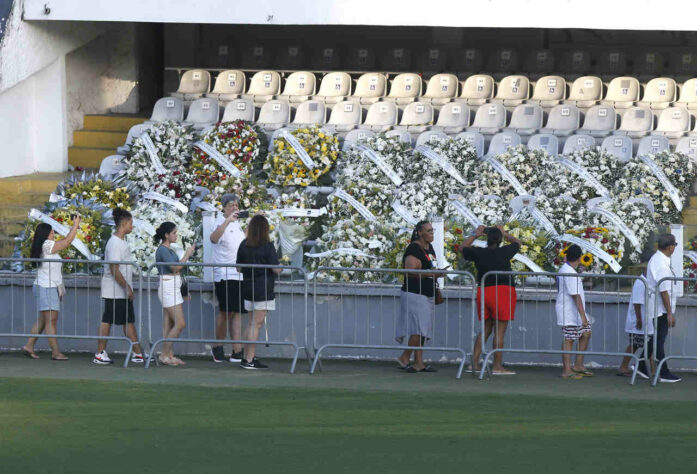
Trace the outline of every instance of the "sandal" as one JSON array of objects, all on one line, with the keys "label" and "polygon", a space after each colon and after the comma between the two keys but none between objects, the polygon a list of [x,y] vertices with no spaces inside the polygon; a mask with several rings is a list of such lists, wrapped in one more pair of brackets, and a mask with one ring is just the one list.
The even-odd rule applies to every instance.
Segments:
[{"label": "sandal", "polygon": [[158,362],[164,365],[173,366],[179,365],[177,363],[170,358],[166,357],[164,357],[160,355],[159,357],[158,355]]},{"label": "sandal", "polygon": [[63,354],[60,354],[56,356],[51,355],[51,360],[58,361],[67,361],[69,358]]},{"label": "sandal", "polygon": [[405,370],[406,372],[411,373],[418,373],[425,372],[430,373],[437,372],[438,370],[429,365],[428,365],[421,369],[416,369],[416,368],[412,366],[408,366]]},{"label": "sandal", "polygon": [[498,370],[496,371],[492,371],[492,375],[516,375],[516,373],[515,371],[507,370]]},{"label": "sandal", "polygon": [[591,377],[594,375],[593,372],[590,371],[586,369],[581,370],[577,370],[572,368],[572,371],[584,377]]},{"label": "sandal", "polygon": [[410,364],[403,365],[399,359],[397,358],[396,360],[398,364],[397,369],[400,370],[406,370],[409,366],[410,368]]},{"label": "sandal", "polygon": [[23,346],[22,350],[25,356],[35,360],[40,358],[34,351],[30,351],[24,347]]},{"label": "sandal", "polygon": [[562,375],[561,377],[564,379],[579,380],[583,379],[583,377],[582,375],[578,373],[573,373],[575,374],[567,375]]},{"label": "sandal", "polygon": [[618,372],[617,371],[616,376],[625,377],[630,377],[632,376],[632,372]]},{"label": "sandal", "polygon": [[181,366],[186,365],[186,362],[185,362],[177,357],[172,357],[171,359],[174,364],[174,365]]}]

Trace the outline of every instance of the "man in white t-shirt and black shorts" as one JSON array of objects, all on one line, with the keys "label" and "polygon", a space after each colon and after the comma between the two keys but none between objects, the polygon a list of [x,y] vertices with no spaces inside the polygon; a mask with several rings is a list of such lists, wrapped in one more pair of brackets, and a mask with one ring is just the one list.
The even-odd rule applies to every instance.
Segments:
[{"label": "man in white t-shirt and black shorts", "polygon": [[[224,340],[229,329],[231,340],[241,340],[241,314],[246,313],[241,285],[243,278],[238,269],[232,266],[214,267],[215,292],[219,305],[219,313],[216,323],[216,339]],[[224,213],[218,215],[210,239],[213,244],[213,263],[224,265],[231,265],[236,263],[238,249],[241,243],[246,237],[238,219],[239,205],[239,198],[233,194],[225,194],[221,199]],[[243,358],[243,346],[239,344],[233,344],[232,354],[228,360],[232,363],[240,363]],[[223,362],[225,358],[223,346],[219,344],[211,349],[214,362]]]},{"label": "man in white t-shirt and black shorts", "polygon": [[[634,283],[628,308],[626,320],[625,331],[629,337],[628,345],[626,351],[629,354],[633,354],[638,350],[644,348],[645,342],[645,325],[648,325],[647,330],[649,336],[652,336],[654,331],[652,319],[646,317],[645,305],[646,285],[645,280],[637,279]],[[626,355],[623,359],[618,371],[617,375],[630,377],[633,374],[629,367],[630,357]],[[648,375],[642,369],[644,362],[640,363],[638,374],[647,379]],[[653,371],[653,360],[652,362],[652,373]]]}]

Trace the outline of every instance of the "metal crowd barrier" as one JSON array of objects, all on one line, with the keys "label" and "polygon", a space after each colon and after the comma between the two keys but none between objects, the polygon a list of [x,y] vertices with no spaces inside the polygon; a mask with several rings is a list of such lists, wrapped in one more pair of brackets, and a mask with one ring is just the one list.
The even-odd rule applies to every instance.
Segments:
[{"label": "metal crowd barrier", "polygon": [[[518,300],[514,320],[509,322],[504,347],[487,350],[484,339],[485,327],[485,318],[481,317],[480,328],[483,362],[479,372],[479,379],[483,379],[488,369],[489,361],[495,353],[562,354],[593,356],[622,357],[629,356],[634,362],[634,368],[630,381],[632,385],[635,381],[640,359],[639,355],[626,353],[628,337],[624,330],[627,313],[627,305],[617,303],[629,303],[631,295],[631,286],[636,280],[641,281],[644,286],[645,303],[644,308],[648,308],[648,295],[646,279],[641,276],[592,274],[588,273],[516,272],[492,271],[484,275],[482,282],[489,281],[489,277],[506,281],[511,277],[522,280],[516,287]],[[580,278],[591,283],[592,289],[585,291],[586,313],[596,321],[591,323],[592,334],[587,352],[567,351],[560,349],[563,339],[561,327],[557,325],[555,306],[557,297],[556,277],[569,277]],[[644,357],[647,350],[648,332],[648,325],[644,323],[644,347],[640,355]],[[482,294],[479,310],[485,315],[485,299]],[[492,338],[496,338],[497,324],[493,325]],[[621,282],[627,282],[630,286],[623,289]],[[552,277],[555,283],[550,285]]]},{"label": "metal crowd barrier", "polygon": [[[321,360],[321,355],[329,349],[367,349],[372,351],[397,350],[422,350],[428,352],[458,352],[461,358],[456,375],[460,379],[468,354],[464,347],[472,343],[474,326],[474,307],[473,290],[476,286],[476,280],[472,274],[462,271],[448,271],[359,268],[320,267],[315,273],[312,288],[313,310],[313,350],[315,354],[310,373],[314,373]],[[407,274],[437,273],[442,274],[446,283],[440,285],[445,302],[435,306],[435,315],[432,321],[432,339],[422,346],[413,346],[398,344],[396,338],[398,320],[400,316],[401,280]],[[341,282],[331,282],[326,277],[331,273],[343,275]],[[404,342],[408,340],[411,331],[407,323]]]},{"label": "metal crowd barrier", "polygon": [[[303,268],[277,265],[228,264],[196,263],[189,262],[170,264],[183,267],[189,275],[193,272],[203,273],[204,269],[212,267],[221,267],[240,270],[248,268],[271,270],[278,269],[282,270],[281,276],[270,276],[267,270],[263,279],[275,278],[275,288],[274,293],[275,309],[268,311],[264,325],[259,334],[259,340],[254,341],[245,338],[233,339],[227,337],[219,339],[215,336],[215,326],[218,315],[218,306],[213,283],[207,283],[200,279],[187,278],[188,288],[191,299],[182,302],[186,325],[179,337],[169,337],[157,328],[155,322],[165,321],[163,306],[158,292],[161,277],[156,276],[158,266],[163,266],[162,262],[154,264],[146,271],[146,286],[148,290],[147,310],[148,318],[148,340],[150,344],[150,353],[145,365],[147,369],[153,359],[157,362],[155,351],[161,344],[169,342],[175,343],[219,345],[244,344],[257,344],[257,348],[273,346],[284,346],[292,348],[290,353],[284,352],[275,355],[288,356],[292,359],[290,373],[294,373],[300,351],[305,350],[309,362],[310,358],[307,347],[307,279]],[[162,280],[163,285],[172,285],[171,291],[179,291],[173,278]],[[247,315],[243,315],[242,336],[250,321],[251,311]],[[302,303],[298,304],[294,295],[302,295]],[[294,274],[300,278],[293,279]]]},{"label": "metal crowd barrier", "polygon": [[[666,339],[665,346],[666,355],[661,361],[657,360],[656,368],[651,381],[652,386],[656,386],[660,377],[661,370],[668,360],[697,360],[697,354],[690,354],[687,348],[689,343],[694,341],[693,335],[697,333],[697,322],[692,318],[685,317],[693,314],[697,305],[697,295],[686,292],[681,305],[676,302],[676,307],[674,313],[676,320],[676,327],[668,329],[668,335]],[[697,285],[697,278],[677,277],[667,277],[657,282],[656,288],[659,288],[662,283],[666,281],[671,281],[674,285],[679,283],[686,284]],[[658,304],[660,300],[660,294],[657,292],[654,299],[654,314],[658,316]],[[653,352],[654,358],[657,350],[658,337],[652,337]],[[658,329],[658,317],[654,321],[654,328]]]},{"label": "metal crowd barrier", "polygon": [[[105,265],[117,264],[133,267],[133,288],[136,308],[134,325],[142,331],[141,307],[142,275],[134,262],[69,259],[0,258],[0,264],[19,265],[24,266],[27,271],[0,271],[0,300],[5,302],[0,308],[0,337],[9,339],[28,338],[66,340],[79,341],[69,350],[88,350],[95,353],[96,346],[78,343],[82,341],[104,340],[125,342],[128,346],[123,366],[127,368],[136,341],[131,341],[126,335],[120,336],[113,335],[104,337],[98,335],[105,303],[101,296],[101,276]],[[60,302],[56,327],[56,334],[35,334],[31,332],[34,324],[39,322],[40,316],[34,288],[36,277],[36,270],[27,267],[32,264],[40,264],[44,262],[62,264],[64,269],[69,265],[74,266],[78,273],[62,273],[65,292]],[[52,269],[49,265],[49,279],[53,279]],[[117,329],[112,327],[112,333]]]}]

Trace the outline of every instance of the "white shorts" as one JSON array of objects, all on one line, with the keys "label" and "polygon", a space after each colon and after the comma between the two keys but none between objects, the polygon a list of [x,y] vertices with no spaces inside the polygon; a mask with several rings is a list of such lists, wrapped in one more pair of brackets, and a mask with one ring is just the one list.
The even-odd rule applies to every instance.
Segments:
[{"label": "white shorts", "polygon": [[181,276],[168,275],[160,276],[160,281],[158,291],[158,297],[160,302],[164,308],[169,308],[183,303],[183,298],[181,294],[182,279]]},{"label": "white shorts", "polygon": [[275,300],[261,301],[252,302],[247,300],[244,301],[245,308],[247,311],[258,310],[275,311]]}]

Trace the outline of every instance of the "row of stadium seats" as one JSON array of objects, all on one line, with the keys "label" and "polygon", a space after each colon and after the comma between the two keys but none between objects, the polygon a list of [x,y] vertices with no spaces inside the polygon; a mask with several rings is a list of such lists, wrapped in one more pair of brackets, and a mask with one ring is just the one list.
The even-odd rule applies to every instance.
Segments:
[{"label": "row of stadium seats", "polygon": [[204,129],[221,120],[225,122],[240,120],[255,122],[268,132],[288,126],[320,125],[334,133],[345,133],[357,128],[379,132],[391,130],[402,130],[415,134],[428,130],[437,130],[449,134],[454,134],[467,130],[489,135],[508,130],[527,137],[537,133],[547,133],[557,136],[567,136],[577,133],[602,138],[612,134],[638,138],[651,134],[676,139],[689,134],[697,135],[694,116],[685,107],[669,107],[659,112],[657,119],[647,107],[632,107],[619,113],[610,105],[596,105],[583,112],[574,105],[556,105],[547,114],[538,104],[520,104],[510,112],[501,104],[494,103],[479,107],[476,112],[465,103],[451,101],[438,110],[428,102],[411,102],[400,108],[393,102],[375,102],[365,112],[358,101],[347,100],[334,105],[331,109],[321,101],[313,100],[292,104],[287,101],[274,99],[264,103],[258,113],[251,99],[235,99],[228,103],[221,116],[218,102],[213,99],[198,99],[192,103],[184,120],[185,107],[182,101],[172,97],[159,99],[154,108],[150,122],[172,120],[193,125],[196,129]]},{"label": "row of stadium seats", "polygon": [[310,52],[297,45],[289,45],[275,52],[271,48],[258,45],[252,46],[238,54],[235,49],[225,44],[209,51],[210,62],[221,65],[239,64],[248,69],[265,69],[271,67],[294,70],[310,67],[317,70],[329,70],[344,69],[354,71],[381,69],[391,71],[417,70],[423,72],[439,72],[450,70],[465,73],[487,71],[496,75],[526,72],[532,75],[562,72],[569,76],[582,75],[592,72],[602,76],[632,74],[641,77],[653,77],[667,73],[678,76],[691,76],[697,74],[697,54],[691,51],[664,53],[660,51],[646,51],[636,54],[616,49],[593,53],[583,50],[573,50],[557,52],[547,49],[535,49],[523,54],[514,48],[502,48],[487,56],[480,50],[473,48],[464,48],[457,51],[450,51],[436,47],[414,50],[403,47],[391,47],[378,52],[372,48],[356,47],[343,51],[334,47],[323,47]]},{"label": "row of stadium seats", "polygon": [[617,77],[606,84],[597,76],[583,76],[569,83],[562,76],[547,76],[532,82],[527,76],[515,75],[507,76],[497,83],[491,75],[475,74],[460,82],[456,75],[443,73],[426,80],[416,73],[401,73],[391,79],[384,73],[364,73],[354,81],[347,72],[334,72],[326,74],[319,83],[315,74],[309,71],[294,72],[287,77],[283,88],[281,74],[274,70],[255,72],[247,85],[247,76],[242,70],[230,70],[219,73],[211,92],[211,74],[205,70],[191,70],[183,73],[178,90],[170,95],[189,103],[204,96],[225,103],[238,98],[250,99],[257,104],[276,99],[297,103],[312,99],[332,104],[351,98],[364,106],[380,101],[393,101],[400,105],[416,101],[425,102],[438,106],[454,101],[460,101],[475,107],[490,103],[500,103],[507,107],[514,107],[523,103],[538,104],[546,109],[562,103],[588,108],[598,103],[620,109],[630,108],[636,105],[657,111],[675,105],[697,110],[697,78],[688,79],[681,87],[673,78],[663,77],[653,79],[644,85],[636,78],[627,76]]}]

